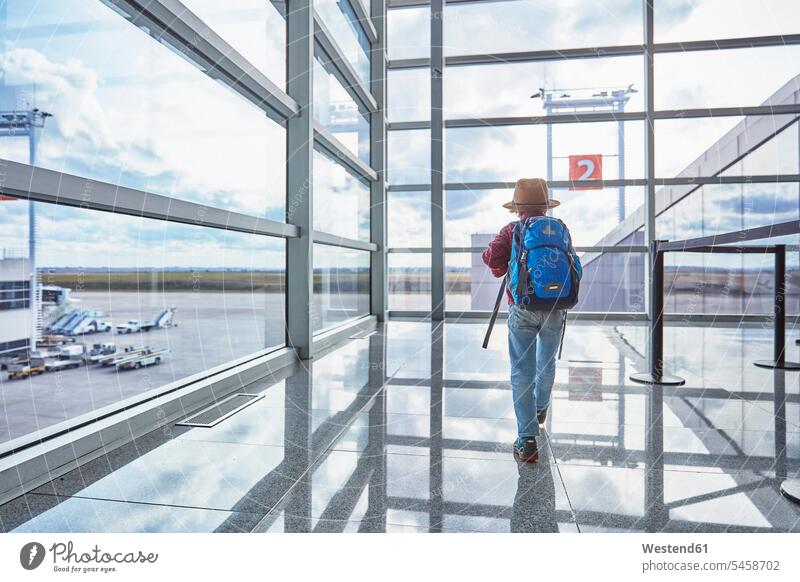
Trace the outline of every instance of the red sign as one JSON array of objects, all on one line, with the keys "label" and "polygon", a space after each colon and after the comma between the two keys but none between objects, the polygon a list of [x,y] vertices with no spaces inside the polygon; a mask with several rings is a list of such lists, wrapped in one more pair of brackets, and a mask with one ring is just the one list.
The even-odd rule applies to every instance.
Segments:
[{"label": "red sign", "polygon": [[3,195],[0,195],[0,201],[9,200],[16,200],[16,198],[11,197]]},{"label": "red sign", "polygon": [[[602,180],[602,154],[591,154],[587,155],[569,155],[569,180],[574,182],[588,180]],[[602,189],[602,186],[571,186],[570,190]]]}]

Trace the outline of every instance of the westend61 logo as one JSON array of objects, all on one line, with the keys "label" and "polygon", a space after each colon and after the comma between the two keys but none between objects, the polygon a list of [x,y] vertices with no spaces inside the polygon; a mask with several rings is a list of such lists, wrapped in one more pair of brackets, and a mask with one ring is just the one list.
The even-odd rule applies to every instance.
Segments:
[{"label": "westend61 logo", "polygon": [[71,540],[66,543],[56,542],[47,551],[41,543],[35,542],[30,542],[24,545],[20,552],[20,565],[27,570],[34,570],[42,564],[48,552],[52,556],[53,570],[57,572],[79,572],[83,573],[98,572],[106,573],[116,571],[118,564],[151,564],[157,562],[159,555],[155,553],[145,553],[141,551],[119,552],[106,552],[96,545],[87,551],[75,551],[74,545]]}]

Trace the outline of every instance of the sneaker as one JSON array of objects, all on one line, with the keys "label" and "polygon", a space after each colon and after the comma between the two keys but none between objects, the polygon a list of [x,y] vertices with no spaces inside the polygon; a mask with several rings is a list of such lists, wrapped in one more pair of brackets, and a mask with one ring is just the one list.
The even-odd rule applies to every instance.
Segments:
[{"label": "sneaker", "polygon": [[517,439],[514,445],[514,456],[519,460],[523,462],[529,462],[534,463],[538,461],[539,457],[538,449],[536,439],[535,437],[528,437],[524,439]]},{"label": "sneaker", "polygon": [[546,423],[547,414],[548,410],[546,407],[545,409],[539,410],[537,413],[537,417],[539,425],[542,426]]}]

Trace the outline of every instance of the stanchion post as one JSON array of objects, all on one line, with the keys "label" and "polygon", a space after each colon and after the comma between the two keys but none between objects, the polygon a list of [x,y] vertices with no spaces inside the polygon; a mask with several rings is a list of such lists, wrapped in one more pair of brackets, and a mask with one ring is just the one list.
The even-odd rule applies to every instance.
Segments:
[{"label": "stanchion post", "polygon": [[760,360],[753,363],[760,368],[800,371],[800,363],[786,361],[786,344],[785,337],[786,325],[785,302],[785,276],[786,246],[782,244],[774,246],[774,291],[773,324],[774,337],[773,342],[773,360]]},{"label": "stanchion post", "polygon": [[650,303],[652,311],[649,326],[649,345],[648,356],[649,372],[631,375],[630,379],[638,383],[664,385],[683,385],[686,381],[680,377],[663,374],[663,323],[664,301],[664,251],[659,249],[659,243],[663,241],[653,240],[650,245],[651,274],[650,283]]},{"label": "stanchion post", "polygon": [[653,275],[651,287],[651,300],[653,325],[651,327],[651,363],[650,367],[652,374],[660,378],[663,374],[663,334],[664,286],[664,252],[658,249],[659,241],[655,240],[651,245],[651,249],[653,265],[652,269]]},{"label": "stanchion post", "polygon": [[785,245],[777,245],[774,254],[774,315],[775,319],[774,326],[774,358],[777,363],[783,365],[785,361]]}]

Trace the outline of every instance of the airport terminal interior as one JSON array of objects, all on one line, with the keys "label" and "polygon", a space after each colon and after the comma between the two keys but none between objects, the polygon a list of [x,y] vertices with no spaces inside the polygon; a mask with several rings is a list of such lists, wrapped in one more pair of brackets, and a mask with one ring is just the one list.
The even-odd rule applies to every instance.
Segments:
[{"label": "airport terminal interior", "polygon": [[[0,9],[0,532],[800,532],[800,57],[800,5],[793,0],[614,0],[559,2],[516,0],[5,0]],[[502,227],[515,219],[505,208],[518,178],[545,178],[583,266],[579,301],[569,312],[537,463],[519,462],[512,453],[517,431],[510,379],[506,304],[492,317],[502,282],[485,267],[481,253]]]}]

